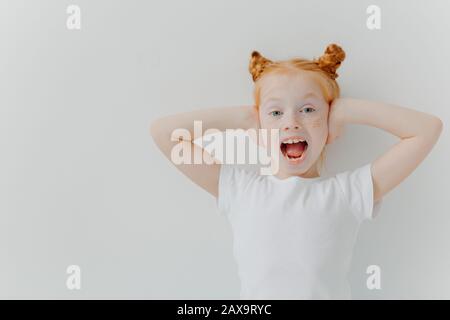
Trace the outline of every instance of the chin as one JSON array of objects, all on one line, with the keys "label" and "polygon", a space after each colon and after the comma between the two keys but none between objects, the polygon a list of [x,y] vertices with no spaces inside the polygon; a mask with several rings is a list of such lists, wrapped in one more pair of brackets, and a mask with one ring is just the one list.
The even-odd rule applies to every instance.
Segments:
[{"label": "chin", "polygon": [[307,173],[310,170],[311,166],[307,165],[295,165],[283,163],[280,166],[280,171],[282,171],[288,174],[293,175],[299,175]]},{"label": "chin", "polygon": [[303,161],[306,159],[295,160],[289,159],[287,159],[283,156],[281,156],[279,160],[280,171],[281,170],[289,174],[294,175],[305,173],[310,169],[311,165],[308,160],[308,162]]}]

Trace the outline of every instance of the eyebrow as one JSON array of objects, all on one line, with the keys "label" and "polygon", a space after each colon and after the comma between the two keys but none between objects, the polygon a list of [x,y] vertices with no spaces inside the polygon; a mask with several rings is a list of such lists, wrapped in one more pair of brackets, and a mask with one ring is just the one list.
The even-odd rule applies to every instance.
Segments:
[{"label": "eyebrow", "polygon": [[[312,97],[318,98],[316,94],[312,92],[310,92],[306,94],[302,97],[302,99],[306,99]],[[264,103],[267,103],[271,101],[278,101],[282,100],[281,98],[277,97],[273,97],[269,99]]]},{"label": "eyebrow", "polygon": [[318,98],[318,97],[315,93],[311,92],[307,93],[304,97],[303,95],[303,99],[309,98],[310,97],[314,97]]}]

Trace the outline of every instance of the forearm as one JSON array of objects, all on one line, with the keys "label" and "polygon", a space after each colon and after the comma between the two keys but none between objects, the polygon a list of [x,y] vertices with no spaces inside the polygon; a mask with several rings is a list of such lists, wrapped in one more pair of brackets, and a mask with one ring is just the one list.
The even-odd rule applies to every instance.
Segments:
[{"label": "forearm", "polygon": [[192,137],[194,137],[194,121],[201,121],[201,127],[203,135],[208,129],[216,129],[220,131],[224,131],[227,129],[242,129],[246,130],[257,126],[257,115],[253,106],[233,106],[229,107],[224,107],[198,110],[166,116],[152,122],[151,127],[152,134],[169,135],[176,129],[185,129],[189,131]]},{"label": "forearm", "polygon": [[437,117],[433,115],[411,109],[391,104],[370,101],[350,98],[340,98],[342,107],[340,111],[340,117],[344,124],[359,124],[373,126],[393,134],[402,139],[418,136],[438,137],[442,126],[441,120]]}]

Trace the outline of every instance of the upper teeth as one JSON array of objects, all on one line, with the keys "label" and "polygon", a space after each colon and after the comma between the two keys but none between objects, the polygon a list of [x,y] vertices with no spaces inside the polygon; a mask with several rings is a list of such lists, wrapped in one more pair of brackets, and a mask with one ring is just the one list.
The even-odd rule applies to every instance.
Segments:
[{"label": "upper teeth", "polygon": [[286,144],[290,144],[295,143],[302,142],[306,141],[303,139],[289,139],[282,142],[282,143]]}]

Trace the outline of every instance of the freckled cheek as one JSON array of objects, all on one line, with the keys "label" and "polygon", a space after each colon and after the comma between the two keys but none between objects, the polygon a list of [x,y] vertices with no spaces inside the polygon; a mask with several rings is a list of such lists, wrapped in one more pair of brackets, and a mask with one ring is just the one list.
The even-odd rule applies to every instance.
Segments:
[{"label": "freckled cheek", "polygon": [[322,119],[317,119],[309,122],[307,126],[307,130],[308,130],[313,142],[314,142],[315,146],[316,147],[322,143],[322,141],[326,140],[326,139],[328,135],[328,127],[327,122]]},{"label": "freckled cheek", "polygon": [[316,119],[312,119],[308,121],[304,121],[304,125],[312,129],[315,129],[325,127],[327,126],[327,120],[326,122],[324,118],[320,118]]},{"label": "freckled cheek", "polygon": [[312,127],[314,128],[318,128],[322,127],[326,124],[322,119],[318,119],[314,121],[313,120]]}]

